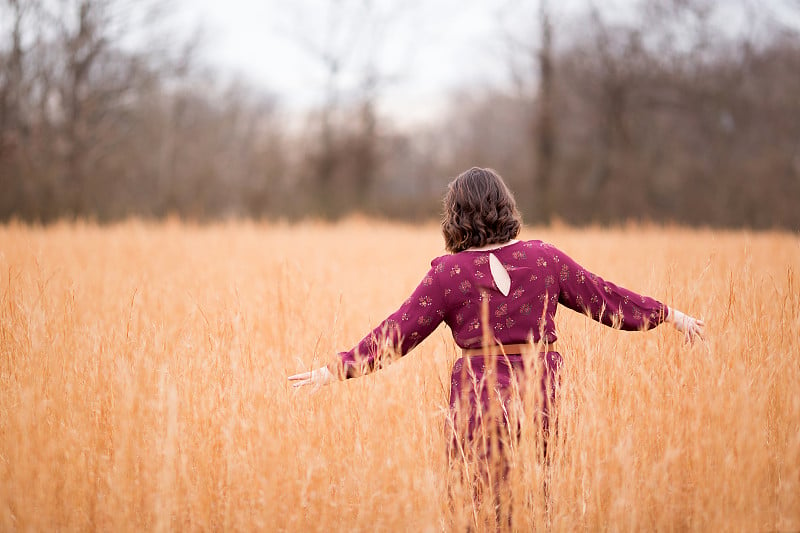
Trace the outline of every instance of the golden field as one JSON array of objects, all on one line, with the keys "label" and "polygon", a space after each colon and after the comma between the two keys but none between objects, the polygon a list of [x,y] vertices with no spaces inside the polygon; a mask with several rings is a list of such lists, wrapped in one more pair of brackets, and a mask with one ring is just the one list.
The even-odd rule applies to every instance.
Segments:
[{"label": "golden field", "polygon": [[[105,227],[77,223],[40,228],[13,224],[0,227],[0,531],[100,530],[359,531],[463,531],[473,515],[449,511],[444,427],[451,365],[459,355],[444,326],[406,358],[375,374],[313,391],[291,389],[286,376],[322,364],[331,353],[349,348],[404,300],[428,269],[430,259],[445,252],[437,225],[417,227],[353,219],[337,225],[228,223],[209,226],[131,222]],[[648,333],[615,332],[563,308],[559,316],[560,350],[565,360],[558,409],[559,431],[547,469],[522,433],[513,480],[514,530],[733,531],[800,531],[800,238],[790,233],[754,233],[633,226],[614,229],[525,228],[522,237],[547,239],[596,274],[707,320],[707,342],[688,347],[668,324]],[[542,494],[543,476],[550,477],[549,507]]]}]

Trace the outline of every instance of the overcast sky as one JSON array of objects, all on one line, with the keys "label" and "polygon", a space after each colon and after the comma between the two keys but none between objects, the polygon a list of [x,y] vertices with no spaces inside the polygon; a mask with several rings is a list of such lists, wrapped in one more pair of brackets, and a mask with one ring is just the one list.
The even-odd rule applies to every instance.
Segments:
[{"label": "overcast sky", "polygon": [[[504,28],[518,36],[527,34],[530,43],[536,40],[536,1],[526,0],[375,0],[382,21],[376,35],[362,34],[347,40],[358,31],[352,15],[339,24],[330,24],[331,5],[360,5],[358,0],[180,0],[180,17],[188,27],[200,26],[203,30],[202,56],[215,67],[234,73],[275,93],[284,109],[299,110],[318,102],[324,93],[325,71],[323,64],[311,49],[329,47],[353,50],[345,62],[341,79],[345,92],[355,84],[348,74],[363,72],[363,62],[374,59],[382,79],[391,79],[381,90],[381,110],[400,122],[417,122],[435,114],[451,96],[455,87],[506,84],[510,78],[508,39],[503,34]],[[588,5],[587,0],[549,0],[557,25]],[[605,19],[624,18],[632,13],[633,0],[605,0],[597,3]],[[749,0],[721,0],[717,6],[745,3]],[[339,32],[331,34],[328,29],[339,26]],[[757,0],[771,4],[782,0]],[[736,17],[725,15],[734,25]]]},{"label": "overcast sky", "polygon": [[[358,67],[371,55],[378,63],[381,76],[391,78],[381,90],[382,110],[401,122],[422,120],[440,108],[453,88],[467,84],[487,85],[505,83],[509,77],[506,43],[499,30],[504,14],[519,8],[520,2],[512,0],[486,1],[440,0],[430,2],[422,1],[379,1],[382,11],[392,4],[402,7],[381,25],[380,36],[363,36],[355,46],[362,52],[359,57],[350,57],[346,65]],[[213,65],[238,74],[277,93],[284,107],[298,109],[318,101],[323,93],[326,72],[321,62],[303,41],[319,46],[326,42],[326,18],[329,1],[255,0],[184,0],[182,11],[187,23],[201,25],[204,35],[203,57]],[[559,4],[559,10],[576,1],[566,0]],[[534,12],[529,10],[531,27],[535,28]],[[352,22],[344,22],[342,33],[351,33],[347,27]],[[346,71],[342,77],[344,86],[348,87]],[[343,40],[335,37],[327,37],[336,43]]]}]

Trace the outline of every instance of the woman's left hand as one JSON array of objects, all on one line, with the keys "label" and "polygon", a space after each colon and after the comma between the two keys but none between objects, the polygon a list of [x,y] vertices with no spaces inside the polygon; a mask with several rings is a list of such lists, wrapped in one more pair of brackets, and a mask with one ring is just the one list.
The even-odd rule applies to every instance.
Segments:
[{"label": "woman's left hand", "polygon": [[683,333],[685,341],[693,345],[695,338],[699,338],[701,341],[705,341],[705,325],[704,321],[692,317],[674,308],[668,308],[668,314],[665,322],[671,323],[679,332]]},{"label": "woman's left hand", "polygon": [[297,388],[309,385],[314,386],[314,388],[326,385],[336,380],[334,374],[325,366],[311,371],[296,374],[288,377],[289,380],[294,382],[293,387]]}]

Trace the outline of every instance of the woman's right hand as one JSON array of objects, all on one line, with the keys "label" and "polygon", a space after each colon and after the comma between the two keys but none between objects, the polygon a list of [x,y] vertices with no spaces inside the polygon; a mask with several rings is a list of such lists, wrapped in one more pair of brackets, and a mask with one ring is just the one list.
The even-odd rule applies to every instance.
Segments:
[{"label": "woman's right hand", "polygon": [[705,341],[705,325],[703,321],[690,316],[676,309],[668,307],[668,313],[666,318],[666,322],[670,323],[680,332],[684,334],[685,341],[690,344],[694,342],[695,338],[699,338],[701,341]]},{"label": "woman's right hand", "polygon": [[313,386],[315,389],[321,386],[326,385],[336,380],[336,378],[332,372],[325,366],[311,371],[309,371],[289,376],[288,379],[294,382],[293,387],[297,388],[309,385]]}]

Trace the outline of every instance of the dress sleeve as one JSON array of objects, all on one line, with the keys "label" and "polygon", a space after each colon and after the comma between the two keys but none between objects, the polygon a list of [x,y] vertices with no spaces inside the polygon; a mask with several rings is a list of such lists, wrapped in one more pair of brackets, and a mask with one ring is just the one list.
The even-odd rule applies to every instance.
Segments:
[{"label": "dress sleeve", "polygon": [[431,270],[427,273],[408,299],[393,313],[383,321],[367,335],[350,351],[339,353],[337,360],[327,366],[334,375],[348,378],[360,376],[376,370],[389,363],[392,359],[405,355],[432,333],[445,318],[445,296],[438,283],[433,265]]},{"label": "dress sleeve", "polygon": [[559,303],[575,311],[589,315],[593,319],[608,326],[624,330],[645,330],[654,328],[666,320],[667,306],[649,296],[643,296],[605,280],[585,269],[564,253],[557,250],[553,256],[559,290],[558,297]]}]

